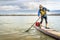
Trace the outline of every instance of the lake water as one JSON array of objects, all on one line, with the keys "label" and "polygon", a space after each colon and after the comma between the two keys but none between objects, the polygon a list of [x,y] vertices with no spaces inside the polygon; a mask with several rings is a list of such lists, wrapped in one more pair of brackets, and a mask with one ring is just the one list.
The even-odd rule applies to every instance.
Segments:
[{"label": "lake water", "polygon": [[[0,16],[0,40],[56,40],[52,38],[48,36],[47,36],[42,33],[38,31],[33,27],[29,32],[23,32],[26,30],[39,18],[36,16]],[[48,16],[48,27],[52,28],[60,32],[60,16]],[[45,27],[45,22],[44,24],[45,21],[43,23]],[[40,21],[40,20],[39,19],[39,21]]]}]

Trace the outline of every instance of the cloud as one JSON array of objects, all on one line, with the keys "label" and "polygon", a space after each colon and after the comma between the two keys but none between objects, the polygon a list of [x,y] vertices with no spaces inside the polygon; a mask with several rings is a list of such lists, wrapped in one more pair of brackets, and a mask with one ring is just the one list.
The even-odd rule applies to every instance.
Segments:
[{"label": "cloud", "polygon": [[33,9],[37,9],[39,5],[38,3],[34,2],[28,2],[28,6],[27,3],[26,2],[26,7],[27,5],[29,10],[30,8],[32,10]]},{"label": "cloud", "polygon": [[39,5],[39,3],[37,2],[25,2],[21,4],[23,4],[24,5],[19,5],[22,9],[27,10],[34,10],[38,9]]},{"label": "cloud", "polygon": [[5,3],[4,5],[0,5],[0,10],[34,10],[38,9],[39,3],[37,2],[38,3],[34,2],[21,2],[19,3]]},{"label": "cloud", "polygon": [[[3,0],[1,3],[1,0],[0,1],[0,10],[37,10],[38,9],[40,4],[41,4],[46,7],[50,9],[55,9],[53,8],[58,9],[60,9],[59,7],[60,7],[58,4],[60,4],[60,2],[56,2],[56,0],[55,1],[49,0],[43,0],[45,1],[41,0],[10,0],[6,1],[6,0],[5,1]],[[57,5],[57,6],[56,7],[56,5]]]},{"label": "cloud", "polygon": [[20,9],[19,6],[14,6],[8,5],[10,6],[0,6],[0,10],[19,10]]}]

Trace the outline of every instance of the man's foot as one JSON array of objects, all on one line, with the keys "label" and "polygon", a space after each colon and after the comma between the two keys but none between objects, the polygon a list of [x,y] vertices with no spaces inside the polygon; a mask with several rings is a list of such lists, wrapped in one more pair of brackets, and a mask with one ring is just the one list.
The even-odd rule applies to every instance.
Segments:
[{"label": "man's foot", "polygon": [[40,25],[40,29],[42,27],[41,23]]},{"label": "man's foot", "polygon": [[41,28],[41,27],[42,26],[38,27]]}]

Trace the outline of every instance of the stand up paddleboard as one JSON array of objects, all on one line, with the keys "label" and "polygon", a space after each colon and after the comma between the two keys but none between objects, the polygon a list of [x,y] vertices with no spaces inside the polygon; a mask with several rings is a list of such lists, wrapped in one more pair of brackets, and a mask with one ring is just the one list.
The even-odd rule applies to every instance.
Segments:
[{"label": "stand up paddleboard", "polygon": [[39,31],[43,33],[56,39],[56,40],[60,40],[60,32],[56,31],[57,30],[51,29],[52,28],[46,29],[46,28],[42,26],[41,29],[39,25],[35,25],[35,28]]}]

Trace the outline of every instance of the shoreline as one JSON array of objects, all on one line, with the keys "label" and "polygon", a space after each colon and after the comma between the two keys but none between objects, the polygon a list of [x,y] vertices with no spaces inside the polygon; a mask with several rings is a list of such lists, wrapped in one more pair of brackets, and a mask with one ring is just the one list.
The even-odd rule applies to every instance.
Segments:
[{"label": "shoreline", "polygon": [[[1,16],[39,16],[36,14],[18,14],[20,15],[16,14],[18,15],[14,14],[10,15],[6,14],[8,15],[0,15]],[[47,14],[47,16],[60,16],[60,14]]]}]

